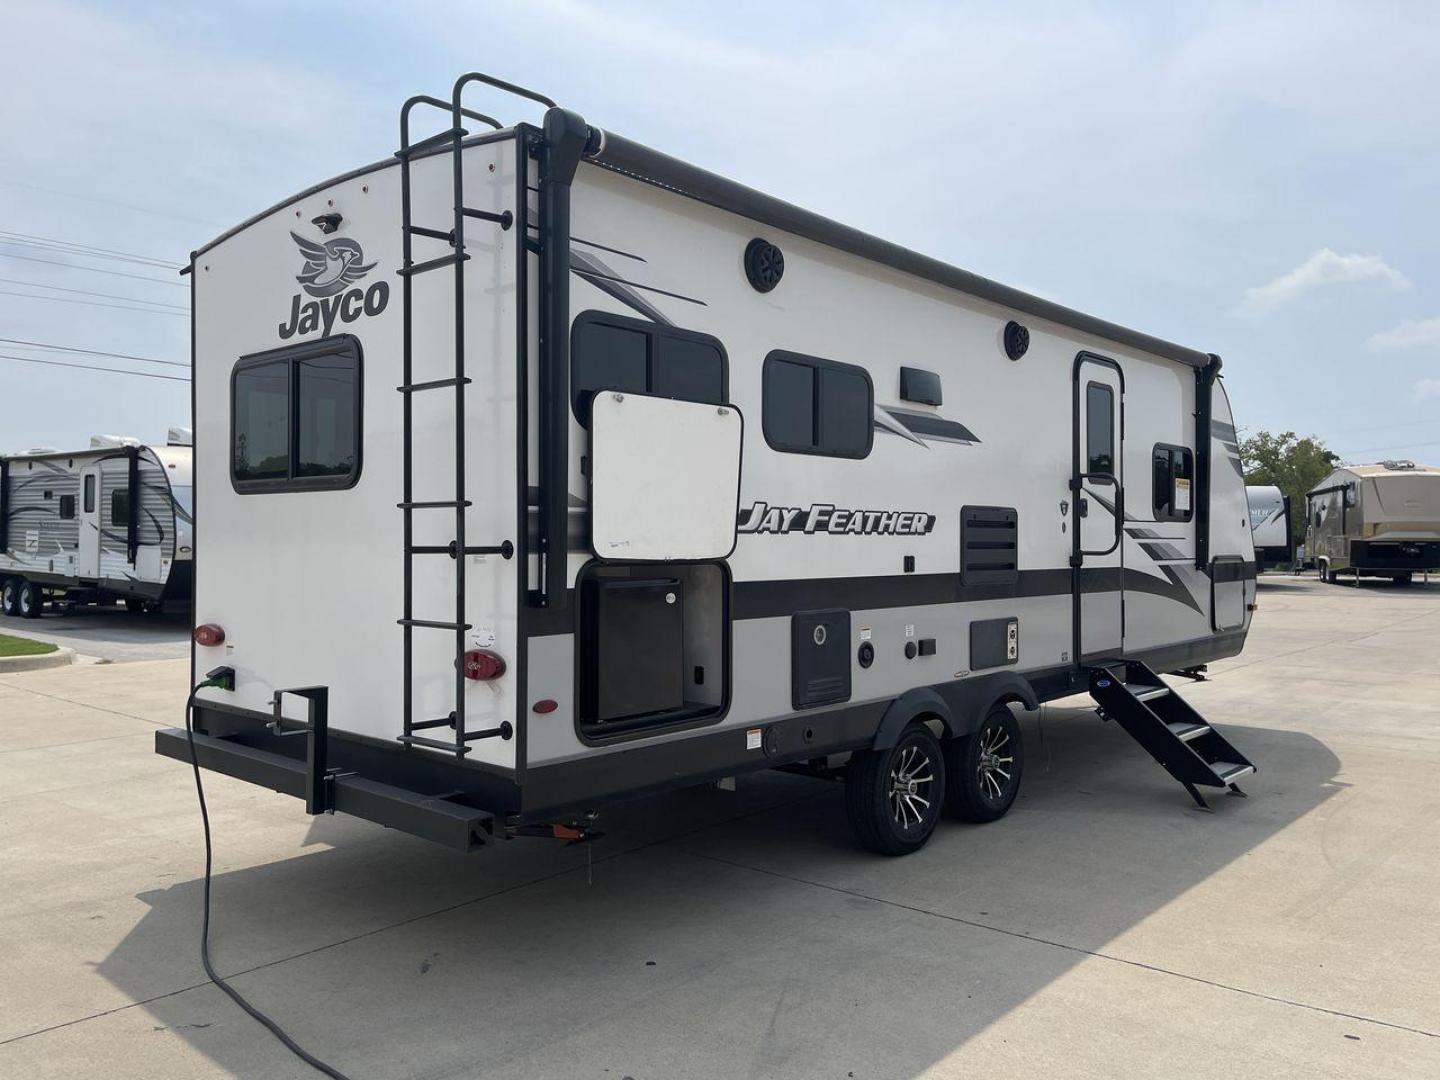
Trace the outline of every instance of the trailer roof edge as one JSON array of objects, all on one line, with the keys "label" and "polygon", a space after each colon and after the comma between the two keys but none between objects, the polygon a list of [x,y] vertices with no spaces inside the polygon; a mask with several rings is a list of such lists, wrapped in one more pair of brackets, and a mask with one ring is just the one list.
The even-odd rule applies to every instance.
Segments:
[{"label": "trailer roof edge", "polygon": [[1201,369],[1213,363],[1206,353],[1100,319],[991,280],[863,232],[609,132],[604,131],[598,148],[585,159],[592,163],[805,238],[934,283],[1097,337]]}]

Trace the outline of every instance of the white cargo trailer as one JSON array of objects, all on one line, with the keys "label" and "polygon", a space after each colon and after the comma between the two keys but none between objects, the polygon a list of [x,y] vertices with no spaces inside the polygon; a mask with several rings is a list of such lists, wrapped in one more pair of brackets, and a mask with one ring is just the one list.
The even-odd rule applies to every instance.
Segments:
[{"label": "white cargo trailer", "polygon": [[[449,101],[421,96],[404,105],[399,154],[320,184],[245,222],[195,253],[192,264],[198,536],[195,671],[212,676],[196,696],[194,748],[200,765],[304,798],[311,813],[338,809],[467,849],[515,834],[581,835],[594,808],[629,796],[775,766],[846,778],[850,816],[867,846],[900,854],[926,841],[944,804],[969,820],[991,820],[1009,809],[1022,775],[1022,744],[1012,709],[1086,690],[1189,790],[1230,787],[1253,767],[1158,677],[1240,652],[1253,610],[1255,562],[1233,419],[1216,357],[1082,314],[874,238],[602,130],[534,93],[474,73],[459,80]],[[460,103],[480,83],[543,105],[543,123],[503,127]],[[158,751],[189,761],[185,731],[160,732]],[[437,117],[438,134],[411,137],[416,109]]]},{"label": "white cargo trailer", "polygon": [[192,520],[191,434],[189,428],[171,428],[165,445],[144,445],[134,438],[94,435],[87,450],[65,451],[43,448],[0,457],[0,604],[5,614],[38,618],[46,600],[75,604],[124,602],[132,611],[188,606],[191,588]]}]

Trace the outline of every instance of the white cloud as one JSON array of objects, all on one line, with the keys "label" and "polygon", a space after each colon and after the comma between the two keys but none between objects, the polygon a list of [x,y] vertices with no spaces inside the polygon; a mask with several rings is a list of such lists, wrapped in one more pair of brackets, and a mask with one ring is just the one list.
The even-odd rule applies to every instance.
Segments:
[{"label": "white cloud", "polygon": [[1340,254],[1324,247],[1299,266],[1263,285],[1246,289],[1244,299],[1239,310],[1242,314],[1259,315],[1294,301],[1307,293],[1326,286],[1371,283],[1398,289],[1409,288],[1411,283],[1405,275],[1387,264],[1379,255]]},{"label": "white cloud", "polygon": [[1416,382],[1414,389],[1417,401],[1424,401],[1432,399],[1440,399],[1440,379],[1423,379]]},{"label": "white cloud", "polygon": [[1422,348],[1432,346],[1440,346],[1440,317],[1420,320],[1406,319],[1390,330],[1377,333],[1368,339],[1367,345],[1371,348],[1394,349]]}]

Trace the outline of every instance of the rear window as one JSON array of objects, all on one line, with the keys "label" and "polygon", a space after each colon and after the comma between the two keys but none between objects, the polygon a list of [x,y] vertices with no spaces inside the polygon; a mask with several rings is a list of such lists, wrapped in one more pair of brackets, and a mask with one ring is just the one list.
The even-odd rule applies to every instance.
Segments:
[{"label": "rear window", "polygon": [[239,493],[265,493],[348,488],[358,482],[361,460],[361,354],[357,338],[343,335],[241,358],[232,376],[232,484]]}]

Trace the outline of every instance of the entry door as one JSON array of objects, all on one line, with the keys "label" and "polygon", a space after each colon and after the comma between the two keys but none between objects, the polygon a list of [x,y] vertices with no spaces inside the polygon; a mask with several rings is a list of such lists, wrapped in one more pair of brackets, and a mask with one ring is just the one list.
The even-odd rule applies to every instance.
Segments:
[{"label": "entry door", "polygon": [[1122,591],[1124,490],[1123,463],[1123,375],[1113,361],[1082,356],[1075,366],[1075,475],[1071,486],[1075,503],[1072,548],[1077,569],[1074,602],[1077,608],[1078,638],[1078,660],[1120,655],[1123,643],[1123,595]]},{"label": "entry door", "polygon": [[80,511],[78,517],[79,533],[76,572],[80,578],[98,578],[100,574],[101,524],[101,473],[98,465],[82,469],[81,481]]}]

